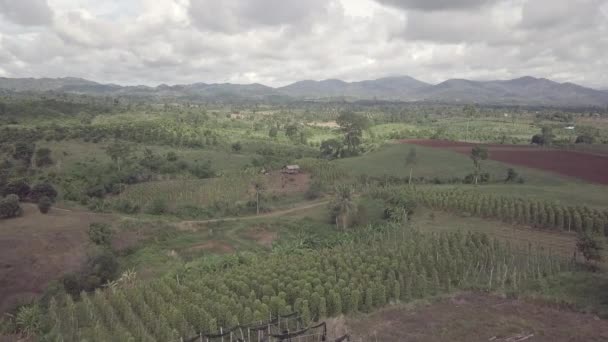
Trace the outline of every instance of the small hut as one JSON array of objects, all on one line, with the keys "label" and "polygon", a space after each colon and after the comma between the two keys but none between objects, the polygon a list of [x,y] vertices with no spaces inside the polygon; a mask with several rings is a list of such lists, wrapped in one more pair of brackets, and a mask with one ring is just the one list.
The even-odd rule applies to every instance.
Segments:
[{"label": "small hut", "polygon": [[285,174],[296,174],[300,173],[300,169],[299,165],[286,165],[282,168],[281,172]]}]

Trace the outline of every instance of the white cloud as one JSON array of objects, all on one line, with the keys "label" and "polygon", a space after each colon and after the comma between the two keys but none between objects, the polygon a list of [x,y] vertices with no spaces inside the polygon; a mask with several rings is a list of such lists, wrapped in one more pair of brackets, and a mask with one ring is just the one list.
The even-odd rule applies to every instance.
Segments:
[{"label": "white cloud", "polygon": [[425,81],[436,82],[453,77],[488,79],[530,75],[608,88],[608,0],[462,0],[458,1],[376,0],[227,0],[223,1],[201,0],[48,0],[0,0],[0,66],[4,75],[9,77],[78,76],[98,81],[131,84],[210,82],[258,82],[270,85],[282,85],[296,80],[335,78],[358,80],[394,75],[410,75]]}]

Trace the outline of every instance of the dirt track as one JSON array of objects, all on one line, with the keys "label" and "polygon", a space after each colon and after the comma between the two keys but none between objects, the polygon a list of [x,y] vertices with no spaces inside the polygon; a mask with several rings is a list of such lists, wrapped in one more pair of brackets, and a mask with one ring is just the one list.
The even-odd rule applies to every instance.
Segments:
[{"label": "dirt track", "polygon": [[[563,175],[582,179],[588,181],[603,184],[608,184],[608,156],[603,154],[543,148],[530,145],[513,145],[479,144],[487,147],[489,154],[489,159],[511,164],[518,165],[552,172]],[[443,149],[469,155],[472,147],[478,145],[470,143],[441,140],[407,139],[399,142]]]}]

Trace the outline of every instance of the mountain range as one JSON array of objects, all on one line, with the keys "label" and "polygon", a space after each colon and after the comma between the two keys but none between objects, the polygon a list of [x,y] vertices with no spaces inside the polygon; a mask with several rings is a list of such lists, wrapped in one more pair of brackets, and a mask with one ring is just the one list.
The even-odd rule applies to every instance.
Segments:
[{"label": "mountain range", "polygon": [[408,76],[401,76],[354,82],[331,79],[320,81],[304,80],[286,86],[274,88],[259,84],[213,84],[199,83],[171,86],[164,84],[155,87],[145,86],[122,86],[114,84],[103,84],[79,78],[0,78],[0,89],[16,92],[62,92],[78,94],[129,97],[143,97],[201,99],[228,99],[233,98],[258,100],[273,97],[314,100],[331,99],[343,99],[352,100],[367,99],[456,103],[468,103],[518,105],[577,106],[608,106],[608,91],[589,88],[567,82],[559,83],[547,79],[527,76],[510,80],[476,81],[461,79],[452,79],[436,84],[425,83]]}]

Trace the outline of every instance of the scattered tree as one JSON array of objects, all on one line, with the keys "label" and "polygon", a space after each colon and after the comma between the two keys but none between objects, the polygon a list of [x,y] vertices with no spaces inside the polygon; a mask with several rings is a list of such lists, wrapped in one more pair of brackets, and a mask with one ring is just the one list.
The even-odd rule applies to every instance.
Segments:
[{"label": "scattered tree", "polygon": [[252,185],[255,193],[256,201],[256,215],[259,215],[260,209],[260,195],[266,188],[266,183],[264,179],[260,177],[258,177],[253,181]]},{"label": "scattered tree", "polygon": [[604,248],[602,239],[599,236],[593,235],[587,232],[581,232],[578,237],[576,245],[578,251],[582,253],[587,263],[594,261],[598,262],[602,260],[601,252]]},{"label": "scattered tree", "polygon": [[337,124],[341,127],[341,130],[344,134],[344,140],[349,155],[357,155],[359,146],[362,143],[363,131],[369,127],[369,120],[364,116],[348,111],[342,113],[336,120]]},{"label": "scattered tree", "polygon": [[121,170],[121,166],[130,158],[134,151],[132,145],[120,141],[116,141],[110,145],[106,148],[106,152],[117,166],[118,170]]},{"label": "scattered tree", "polygon": [[35,163],[37,167],[42,167],[46,166],[51,165],[53,164],[53,160],[51,158],[51,150],[47,148],[41,148],[36,151],[35,158]]},{"label": "scattered tree", "polygon": [[37,202],[41,197],[46,197],[53,201],[55,200],[58,194],[54,187],[50,184],[45,182],[46,183],[40,183],[33,186],[29,193],[29,198],[33,201]]},{"label": "scattered tree", "polygon": [[351,213],[354,211],[355,207],[353,200],[353,190],[350,186],[346,185],[341,185],[336,187],[335,193],[335,197],[331,205],[335,219],[336,226],[339,230],[341,225],[342,230],[346,230],[348,223],[348,219]]},{"label": "scattered tree", "polygon": [[9,195],[4,198],[0,200],[0,218],[4,219],[9,218],[19,217],[22,213],[22,209],[19,203],[19,198],[15,195]]},{"label": "scattered tree", "polygon": [[237,153],[241,151],[242,150],[242,146],[240,142],[236,142],[231,145],[232,150]]},{"label": "scattered tree", "polygon": [[474,184],[478,185],[478,180],[481,173],[481,161],[486,160],[488,157],[488,152],[486,148],[480,146],[476,146],[472,148],[470,157],[473,161],[474,165]]},{"label": "scattered tree", "polygon": [[112,232],[110,225],[103,223],[93,223],[89,225],[89,230],[88,232],[89,238],[94,244],[102,246],[108,246],[111,244]]},{"label": "scattered tree", "polygon": [[50,198],[46,196],[41,196],[38,200],[38,205],[37,203],[40,212],[44,214],[47,214],[51,208],[52,204],[52,202]]},{"label": "scattered tree", "polygon": [[408,180],[408,184],[411,184],[413,169],[413,168],[417,163],[417,153],[415,147],[412,147],[406,157],[405,163],[406,167],[409,166],[410,168],[409,176]]},{"label": "scattered tree", "polygon": [[330,139],[322,142],[320,146],[321,157],[327,159],[332,159],[339,158],[342,153],[342,142],[336,139]]}]

